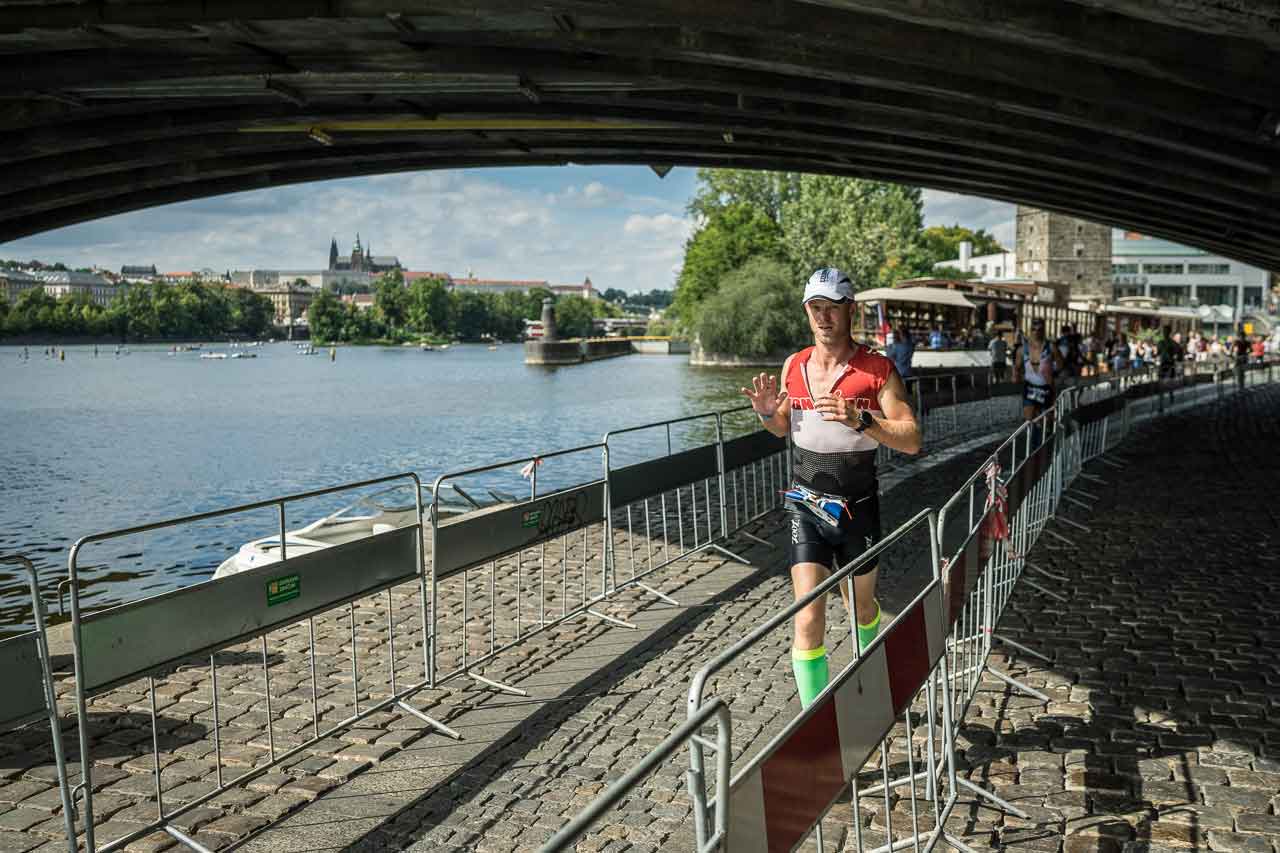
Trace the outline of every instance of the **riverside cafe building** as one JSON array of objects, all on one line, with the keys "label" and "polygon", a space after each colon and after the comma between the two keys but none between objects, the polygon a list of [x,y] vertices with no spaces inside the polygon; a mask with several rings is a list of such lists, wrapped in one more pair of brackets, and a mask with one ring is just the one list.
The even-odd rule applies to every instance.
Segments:
[{"label": "riverside cafe building", "polygon": [[[950,343],[944,350],[954,353],[984,351],[991,335],[1002,334],[1012,341],[1017,332],[1027,333],[1032,319],[1044,319],[1048,333],[1055,337],[1063,325],[1069,324],[1082,335],[1095,334],[1101,340],[1123,333],[1131,335],[1168,325],[1185,336],[1200,325],[1200,315],[1193,309],[1167,307],[1153,301],[1120,300],[1117,304],[1071,301],[1069,284],[1020,280],[986,281],[979,279],[949,279],[927,278],[903,280],[890,288],[875,288],[859,292],[854,299],[861,306],[854,336],[866,343],[884,345],[886,331],[906,328],[917,342],[918,352],[926,347],[931,331],[939,328]],[[968,359],[951,357],[937,366],[959,366]]]}]

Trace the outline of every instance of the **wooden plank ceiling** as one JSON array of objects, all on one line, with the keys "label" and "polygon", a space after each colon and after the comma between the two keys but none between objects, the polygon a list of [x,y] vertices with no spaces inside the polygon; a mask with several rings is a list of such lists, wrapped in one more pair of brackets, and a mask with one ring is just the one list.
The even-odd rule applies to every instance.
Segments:
[{"label": "wooden plank ceiling", "polygon": [[432,2],[363,0],[0,0],[0,241],[129,210],[241,190],[344,176],[435,168],[583,163],[703,165],[802,170],[885,179],[1046,207],[1184,242],[1279,270],[1280,12],[1271,0],[999,0],[609,0]]}]

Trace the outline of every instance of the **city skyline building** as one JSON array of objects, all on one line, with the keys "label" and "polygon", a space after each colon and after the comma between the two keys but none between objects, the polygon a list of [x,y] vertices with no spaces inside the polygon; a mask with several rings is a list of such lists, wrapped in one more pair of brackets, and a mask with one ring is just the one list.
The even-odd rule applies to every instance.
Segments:
[{"label": "city skyline building", "polygon": [[1112,295],[1112,251],[1110,227],[1067,215],[1019,204],[1016,213],[1015,236],[1016,274],[1033,281],[1067,283],[1070,287],[1073,300],[1109,302]]},{"label": "city skyline building", "polygon": [[363,245],[358,231],[351,253],[347,255],[340,255],[336,237],[331,238],[331,244],[329,252],[328,270],[334,272],[346,272],[378,274],[403,268],[397,256],[378,256],[373,253],[371,242],[367,249]]},{"label": "city skyline building", "polygon": [[[1239,321],[1252,312],[1263,312],[1274,300],[1270,293],[1271,274],[1259,268],[1168,240],[1108,227],[1110,296],[1105,299],[1076,291],[1074,280],[1061,281],[1072,286],[1071,299],[1080,302],[1096,301],[1105,304],[1138,297],[1155,300],[1169,307],[1192,307],[1208,311],[1210,306],[1224,306],[1230,310],[1217,312],[1224,322]],[[961,244],[958,258],[934,264],[934,270],[952,269],[975,273],[985,282],[1044,280],[1022,272],[1031,261],[1021,255],[1021,246],[1015,245],[1015,251],[972,257],[970,244]]]}]

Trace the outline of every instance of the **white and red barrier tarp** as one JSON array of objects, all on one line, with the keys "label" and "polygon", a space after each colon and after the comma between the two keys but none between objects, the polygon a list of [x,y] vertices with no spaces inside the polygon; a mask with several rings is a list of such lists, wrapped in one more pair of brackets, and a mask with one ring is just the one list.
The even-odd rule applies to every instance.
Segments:
[{"label": "white and red barrier tarp", "polygon": [[730,795],[730,823],[727,849],[739,853],[780,853],[793,850],[810,832],[893,727],[894,721],[909,705],[944,652],[947,629],[942,586],[935,581],[854,666],[847,669],[732,785]]}]

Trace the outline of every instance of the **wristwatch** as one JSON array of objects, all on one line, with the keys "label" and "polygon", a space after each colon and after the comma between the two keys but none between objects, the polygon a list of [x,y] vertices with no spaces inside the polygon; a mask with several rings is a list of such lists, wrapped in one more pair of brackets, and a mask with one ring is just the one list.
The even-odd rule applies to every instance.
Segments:
[{"label": "wristwatch", "polygon": [[868,409],[860,409],[858,413],[859,419],[859,424],[854,428],[855,432],[862,432],[874,424],[874,420]]}]

